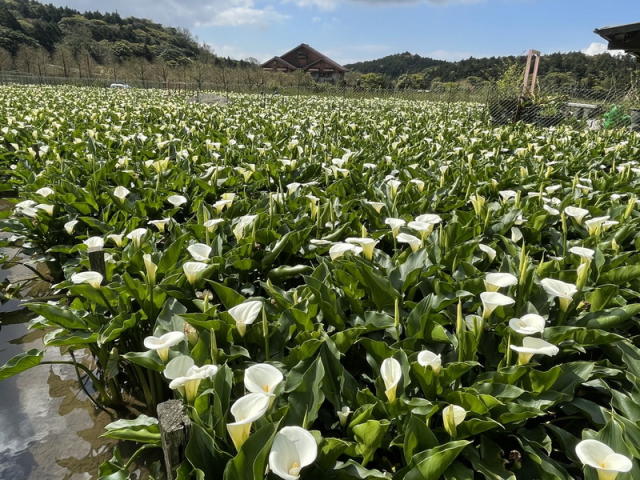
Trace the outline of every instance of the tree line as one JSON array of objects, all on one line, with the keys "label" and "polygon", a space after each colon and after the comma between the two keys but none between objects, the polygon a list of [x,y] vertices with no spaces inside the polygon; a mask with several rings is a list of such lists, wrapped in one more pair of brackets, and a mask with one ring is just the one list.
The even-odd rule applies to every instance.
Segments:
[{"label": "tree line", "polygon": [[[360,80],[362,84],[379,88],[398,88],[429,89],[444,84],[459,84],[472,89],[497,81],[511,65],[519,65],[523,70],[526,60],[524,56],[512,56],[481,58],[471,58],[455,62],[450,62],[423,57],[406,52],[401,54],[392,55],[379,59],[351,64],[346,67],[362,74]],[[614,56],[607,54],[589,56],[579,52],[545,54],[541,59],[539,72],[541,84],[552,87],[561,86],[600,90],[622,89],[627,88],[634,82],[638,71],[638,61],[632,56]]]}]

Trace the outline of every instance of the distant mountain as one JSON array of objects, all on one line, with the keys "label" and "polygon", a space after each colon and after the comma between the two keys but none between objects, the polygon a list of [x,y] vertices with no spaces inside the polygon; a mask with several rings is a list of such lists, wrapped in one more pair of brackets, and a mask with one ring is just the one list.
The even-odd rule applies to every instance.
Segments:
[{"label": "distant mountain", "polygon": [[47,5],[31,0],[0,0],[0,47],[15,57],[22,48],[43,48],[50,54],[61,48],[67,48],[75,57],[80,53],[87,53],[99,64],[118,62],[134,59],[161,60],[176,64],[184,64],[203,55],[213,57],[211,53],[196,42],[187,30],[166,27],[149,20],[131,17],[123,18],[117,13],[86,12],[82,13],[70,8]]},{"label": "distant mountain", "polygon": [[[511,64],[518,63],[524,66],[525,57],[508,56],[484,58],[471,58],[455,62],[442,61],[405,52],[373,60],[355,63],[345,66],[351,70],[365,74],[370,73],[381,74],[393,81],[404,75],[419,74],[424,75],[424,82],[428,87],[433,81],[448,82],[459,82],[471,78],[475,81],[495,81]],[[634,73],[637,75],[639,63],[634,57],[628,56],[617,57],[606,54],[591,56],[578,52],[546,54],[540,59],[540,76],[568,83],[574,83],[587,88],[599,87],[608,88],[621,84],[628,85]]]}]

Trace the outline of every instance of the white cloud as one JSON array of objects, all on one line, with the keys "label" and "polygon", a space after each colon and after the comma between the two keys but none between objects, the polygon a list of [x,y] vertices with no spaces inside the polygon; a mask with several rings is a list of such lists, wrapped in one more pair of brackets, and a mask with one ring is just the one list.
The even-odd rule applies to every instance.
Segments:
[{"label": "white cloud", "polygon": [[[256,59],[261,63],[271,58],[278,53],[260,51],[249,51],[236,45],[230,44],[222,44],[208,43],[208,44],[216,55],[223,57],[229,57],[235,59],[246,59],[251,57]],[[285,52],[278,52],[283,53]]]},{"label": "white cloud", "polygon": [[195,26],[231,26],[254,25],[267,25],[271,23],[278,23],[290,17],[278,12],[271,7],[267,7],[263,9],[255,8],[251,6],[241,6],[226,9],[216,14],[209,20],[202,22],[197,20]]},{"label": "white cloud", "polygon": [[151,19],[167,26],[180,26],[189,28],[208,25],[233,27],[263,25],[280,22],[289,17],[269,5],[263,6],[254,0],[108,0],[97,2],[89,0],[47,0],[55,5],[71,7],[81,11],[94,10],[99,10],[103,12],[118,12],[122,17],[132,16]]},{"label": "white cloud", "polygon": [[[422,4],[440,5],[441,6],[457,4],[465,4],[480,3],[487,0],[348,0],[352,3],[356,3],[383,6]],[[341,2],[344,3],[344,0],[281,0],[285,3],[293,3],[299,7],[315,7],[324,10],[332,10],[339,6]]]},{"label": "white cloud", "polygon": [[336,8],[339,4],[339,0],[284,0],[284,3],[293,3],[299,7],[316,7],[322,10],[332,10]]},{"label": "white cloud", "polygon": [[589,56],[599,55],[600,54],[607,53],[613,56],[622,56],[627,54],[622,50],[608,50],[607,44],[596,42],[592,42],[588,47],[582,50],[582,54],[583,53]]}]

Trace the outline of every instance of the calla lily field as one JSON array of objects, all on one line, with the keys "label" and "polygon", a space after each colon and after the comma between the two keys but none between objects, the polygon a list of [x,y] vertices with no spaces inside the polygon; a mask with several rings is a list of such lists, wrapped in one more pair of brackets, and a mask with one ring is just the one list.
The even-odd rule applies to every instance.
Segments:
[{"label": "calla lily field", "polygon": [[[182,401],[191,424],[181,462],[172,474],[177,479],[384,479],[388,480],[557,479],[640,479],[640,253],[640,134],[623,129],[593,131],[577,126],[491,125],[482,105],[392,99],[232,94],[227,105],[188,104],[186,95],[154,90],[5,86],[0,88],[0,174],[10,207],[1,213],[2,245],[20,251],[5,264],[25,263],[51,284],[48,296],[23,300],[33,315],[29,328],[42,333],[42,348],[22,353],[0,367],[0,380],[50,365],[45,352],[55,349],[69,356],[97,406],[113,414],[103,436],[139,445],[126,459],[119,451],[94,474],[105,480],[130,478],[137,462],[162,445],[156,407],[170,398]],[[24,286],[6,285],[2,298],[18,297]]]}]

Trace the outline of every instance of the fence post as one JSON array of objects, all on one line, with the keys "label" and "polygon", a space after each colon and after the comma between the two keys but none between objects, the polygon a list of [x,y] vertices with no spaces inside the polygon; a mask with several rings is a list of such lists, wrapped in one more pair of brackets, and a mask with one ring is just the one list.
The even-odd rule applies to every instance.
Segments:
[{"label": "fence post", "polygon": [[175,470],[184,459],[184,453],[188,440],[191,423],[187,414],[186,416],[184,405],[181,400],[169,400],[162,403],[158,404],[157,409],[159,426],[161,435],[161,441],[164,457],[166,471],[168,480],[174,480],[174,474]]}]

